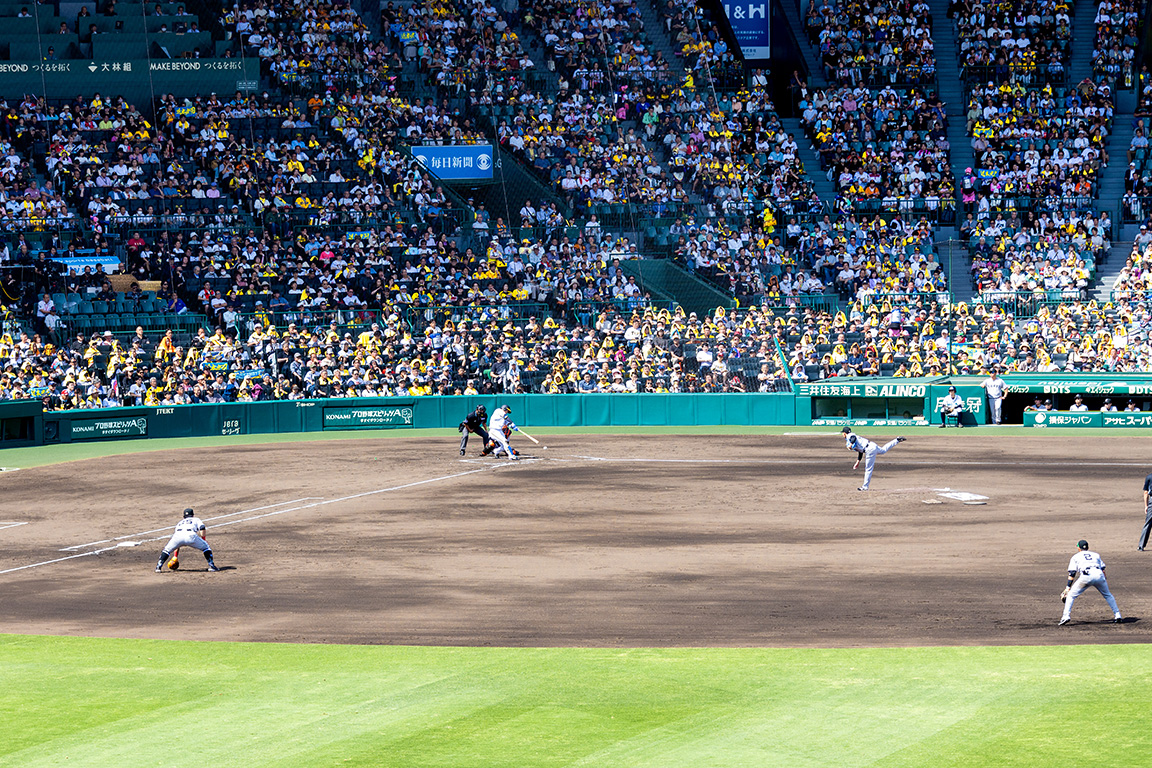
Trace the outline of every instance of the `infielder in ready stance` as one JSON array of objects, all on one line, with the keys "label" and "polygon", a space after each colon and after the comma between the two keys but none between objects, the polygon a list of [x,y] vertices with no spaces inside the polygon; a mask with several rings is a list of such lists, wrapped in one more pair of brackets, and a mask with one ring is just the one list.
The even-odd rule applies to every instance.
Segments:
[{"label": "infielder in ready stance", "polygon": [[470,433],[475,433],[480,437],[482,446],[486,447],[489,441],[489,434],[485,427],[487,416],[485,405],[481,404],[460,423],[458,429],[462,434],[459,452],[464,457]]},{"label": "infielder in ready stance", "polygon": [[868,491],[877,455],[885,454],[899,443],[905,442],[906,437],[898,437],[890,441],[881,447],[875,443],[853,433],[850,427],[844,427],[842,431],[846,440],[846,448],[857,453],[857,460],[853,466],[853,470],[857,469],[862,458],[865,463],[865,473],[863,485],[856,490],[860,491]]},{"label": "infielder in ready stance", "polygon": [[221,570],[214,564],[212,551],[206,540],[206,527],[203,521],[196,517],[193,509],[188,508],[183,511],[183,518],[176,527],[173,535],[163,549],[156,567],[156,572],[162,572],[165,564],[174,551],[185,546],[192,547],[202,551],[208,563],[208,571],[214,572]]},{"label": "infielder in ready stance", "polygon": [[488,427],[489,440],[485,448],[484,455],[499,455],[502,450],[513,460],[518,460],[518,453],[508,443],[511,431],[518,431],[518,427],[512,422],[509,416],[511,410],[509,406],[504,405],[494,410]]},{"label": "infielder in ready stance", "polygon": [[1123,620],[1115,600],[1109,590],[1105,575],[1105,565],[1098,553],[1090,551],[1087,540],[1080,540],[1077,544],[1078,551],[1071,559],[1068,566],[1068,581],[1060,599],[1064,602],[1063,615],[1058,625],[1066,625],[1070,620],[1070,616],[1074,600],[1090,587],[1095,587],[1103,596],[1114,615],[1113,621],[1120,624]]}]

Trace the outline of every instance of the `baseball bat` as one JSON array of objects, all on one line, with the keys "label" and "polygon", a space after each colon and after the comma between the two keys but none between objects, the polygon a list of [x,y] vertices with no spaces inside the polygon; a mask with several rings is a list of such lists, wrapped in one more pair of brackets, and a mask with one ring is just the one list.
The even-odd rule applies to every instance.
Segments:
[{"label": "baseball bat", "polygon": [[527,438],[536,444],[540,444],[538,440],[522,430],[523,429],[518,429],[519,433]]}]

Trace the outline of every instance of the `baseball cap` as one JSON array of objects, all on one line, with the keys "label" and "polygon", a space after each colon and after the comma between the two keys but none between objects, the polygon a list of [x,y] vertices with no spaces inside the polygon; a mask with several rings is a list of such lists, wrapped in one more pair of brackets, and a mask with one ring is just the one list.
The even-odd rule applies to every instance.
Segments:
[{"label": "baseball cap", "polygon": [[1081,539],[1077,542],[1077,546],[1079,550],[1084,550],[1088,549],[1089,545],[1086,540]]},{"label": "baseball cap", "polygon": [[847,426],[844,426],[842,430],[842,434],[847,434],[852,432],[851,428]]},{"label": "baseball cap", "polygon": [[956,390],[955,386],[950,386],[949,388],[949,392],[955,392]]}]

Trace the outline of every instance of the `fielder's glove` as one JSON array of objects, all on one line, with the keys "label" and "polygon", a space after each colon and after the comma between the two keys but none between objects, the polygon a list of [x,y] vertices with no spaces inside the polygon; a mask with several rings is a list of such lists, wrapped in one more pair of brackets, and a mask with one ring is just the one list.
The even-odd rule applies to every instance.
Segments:
[{"label": "fielder's glove", "polygon": [[1066,600],[1071,588],[1066,586],[1060,595],[1060,600],[1063,604]]},{"label": "fielder's glove", "polygon": [[458,427],[458,432],[462,432],[465,430],[466,426],[465,422],[461,422]]}]

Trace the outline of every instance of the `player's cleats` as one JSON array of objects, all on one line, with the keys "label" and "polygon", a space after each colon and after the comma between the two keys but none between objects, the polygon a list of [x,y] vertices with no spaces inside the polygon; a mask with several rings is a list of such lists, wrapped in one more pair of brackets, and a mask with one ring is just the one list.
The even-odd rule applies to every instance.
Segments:
[{"label": "player's cleats", "polygon": [[461,456],[465,456],[466,453],[464,449],[462,449],[459,451],[459,455]]},{"label": "player's cleats", "polygon": [[858,487],[857,490],[860,491],[867,491],[868,489],[864,487]]},{"label": "player's cleats", "polygon": [[940,428],[944,428],[946,427],[946,423],[942,422],[940,426]]},{"label": "player's cleats", "polygon": [[1122,616],[1118,615],[1114,617],[1113,622],[1118,624],[1123,623],[1124,623],[1124,620]]},{"label": "player's cleats", "polygon": [[161,573],[163,572],[163,568],[162,567],[158,565],[155,570],[156,573]]},{"label": "player's cleats", "polygon": [[220,571],[220,568],[213,563],[208,565],[208,570],[210,572],[216,572]]},{"label": "player's cleats", "polygon": [[904,442],[908,439],[905,437],[897,437],[897,442],[900,443]]},{"label": "player's cleats", "polygon": [[1063,618],[1059,621],[1058,626],[1062,626],[1067,624],[1070,622],[1070,618]]}]

